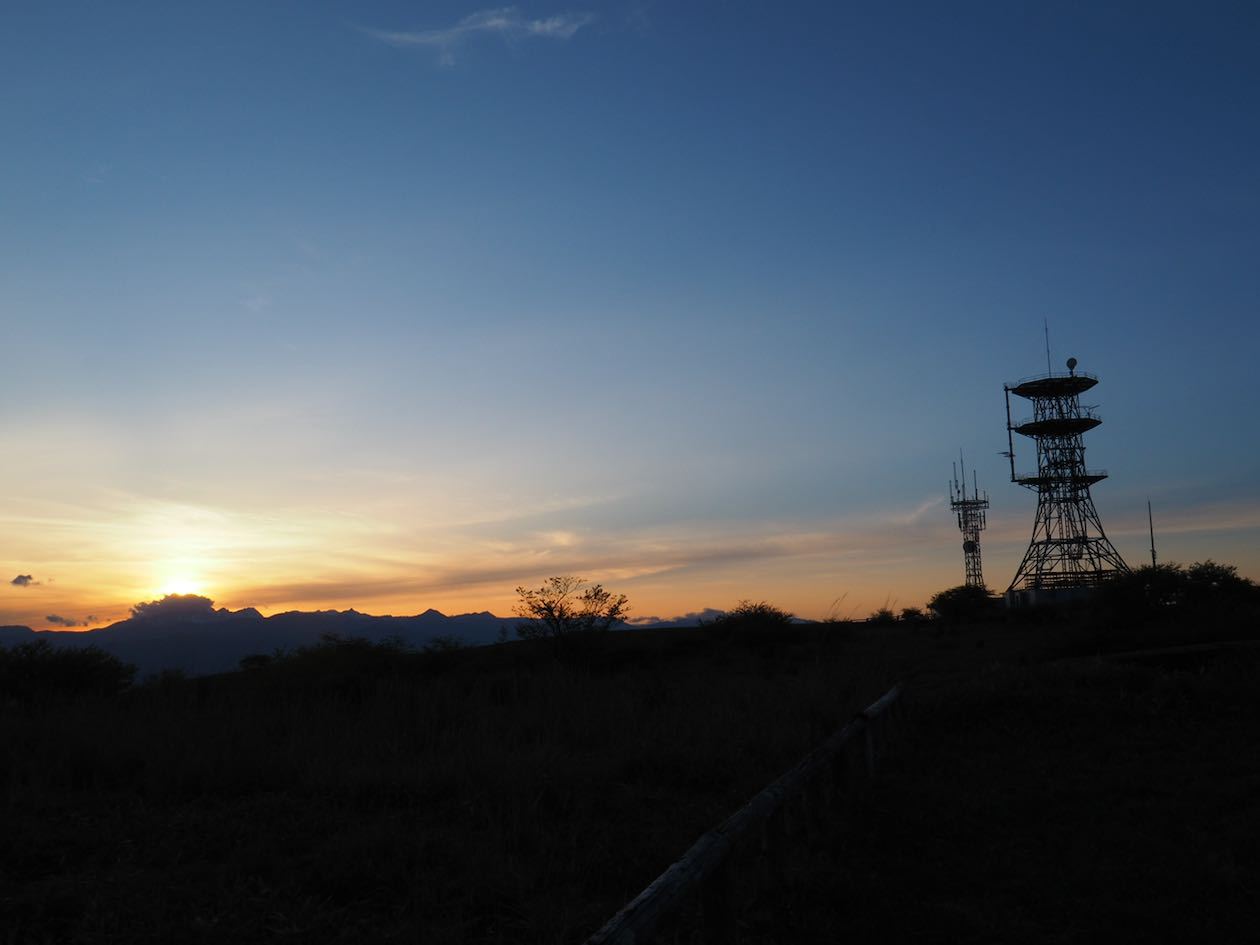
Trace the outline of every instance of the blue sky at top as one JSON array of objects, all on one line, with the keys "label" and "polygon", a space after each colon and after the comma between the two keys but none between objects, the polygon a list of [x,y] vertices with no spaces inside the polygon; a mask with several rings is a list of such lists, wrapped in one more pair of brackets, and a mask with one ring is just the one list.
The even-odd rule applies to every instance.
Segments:
[{"label": "blue sky at top", "polygon": [[[1045,369],[1041,319],[1049,319],[1056,370],[1070,353],[1103,378],[1095,397],[1107,423],[1089,438],[1090,462],[1113,471],[1094,496],[1122,551],[1138,558],[1147,495],[1170,527],[1170,556],[1232,559],[1259,577],[1255,369],[1260,237],[1257,11],[1253,4],[759,4],[155,3],[7,4],[0,33],[0,319],[0,392],[11,459],[3,476],[10,567],[54,573],[69,603],[99,610],[151,586],[100,570],[113,541],[136,567],[178,545],[169,522],[158,544],[139,541],[157,508],[228,522],[264,515],[266,524],[222,527],[211,589],[230,603],[266,603],[269,581],[293,586],[289,603],[308,603],[298,571],[374,599],[501,603],[512,586],[561,565],[619,578],[632,596],[666,611],[730,604],[704,595],[776,596],[805,613],[830,595],[805,580],[920,597],[960,571],[956,531],[939,501],[957,448],[974,457],[994,501],[989,583],[1004,586],[1031,524],[1032,496],[1004,481],[1001,383]],[[264,536],[290,528],[303,537],[275,550]],[[818,535],[870,536],[838,550]],[[389,533],[389,555],[372,553],[374,529]],[[26,599],[12,591],[3,607],[20,618]],[[418,567],[437,576],[419,586],[402,575]],[[208,544],[176,549],[190,567]]]}]

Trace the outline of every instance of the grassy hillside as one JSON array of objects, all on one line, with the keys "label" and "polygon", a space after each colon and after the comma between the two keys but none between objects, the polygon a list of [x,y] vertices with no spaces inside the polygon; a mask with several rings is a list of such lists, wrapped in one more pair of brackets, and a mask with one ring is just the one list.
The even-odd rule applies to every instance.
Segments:
[{"label": "grassy hillside", "polygon": [[889,761],[876,787],[854,811],[845,827],[795,858],[792,876],[774,891],[774,909],[749,909],[745,939],[764,943],[891,941],[1005,943],[1245,941],[1260,917],[1260,685],[1260,649],[1241,647],[1164,655],[1139,661],[1089,658],[1036,665],[991,667],[919,701],[905,738]]},{"label": "grassy hillside", "polygon": [[768,887],[744,890],[747,941],[866,941],[1085,941],[1100,929],[1114,938],[1158,938],[1253,918],[1259,777],[1256,661],[1246,647],[1137,662],[1100,656],[1142,642],[1163,645],[1256,635],[1251,599],[1245,606],[1118,608],[1102,601],[1088,611],[969,620],[600,633],[557,649],[546,641],[426,654],[343,640],[244,672],[192,680],[169,676],[141,685],[21,686],[0,659],[0,836],[0,942],[580,942],[692,843],[895,680],[907,682],[913,720],[878,786],[842,825],[801,850]]},{"label": "grassy hillside", "polygon": [[578,940],[651,879],[703,831],[792,763],[888,681],[877,648],[852,627],[810,627],[726,636],[714,630],[604,634],[555,654],[545,642],[434,654],[403,653],[367,644],[331,645],[259,670],[195,680],[168,678],[112,696],[13,701],[0,718],[4,792],[0,924],[11,941],[294,941],[557,942]]}]

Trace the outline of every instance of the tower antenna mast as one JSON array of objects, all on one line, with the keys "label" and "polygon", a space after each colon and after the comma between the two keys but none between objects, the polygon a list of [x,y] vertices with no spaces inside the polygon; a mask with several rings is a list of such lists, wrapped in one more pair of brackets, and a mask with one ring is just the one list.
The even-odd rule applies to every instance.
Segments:
[{"label": "tower antenna mast", "polygon": [[954,475],[950,483],[950,508],[956,515],[958,527],[963,536],[963,544],[966,586],[985,588],[981,563],[980,533],[986,526],[985,510],[989,508],[988,495],[979,493],[977,473],[973,468],[973,493],[969,496],[966,489],[965,463],[960,449],[959,461],[954,466]]}]

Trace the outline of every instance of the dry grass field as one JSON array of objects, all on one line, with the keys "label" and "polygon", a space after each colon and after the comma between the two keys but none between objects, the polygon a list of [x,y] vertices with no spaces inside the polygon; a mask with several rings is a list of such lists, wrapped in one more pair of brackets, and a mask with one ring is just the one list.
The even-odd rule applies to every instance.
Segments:
[{"label": "dry grass field", "polygon": [[696,840],[895,681],[906,683],[910,720],[873,789],[855,799],[841,822],[798,847],[779,874],[743,891],[740,924],[747,942],[1186,940],[1255,923],[1260,875],[1260,702],[1255,649],[1213,647],[1141,658],[1114,655],[1141,642],[1162,646],[1257,635],[1251,602],[1243,608],[1160,609],[1128,619],[1106,609],[1063,614],[996,614],[982,620],[800,625],[593,634],[558,649],[542,640],[427,654],[340,640],[248,671],[200,679],[161,678],[114,693],[10,689],[0,716],[0,943],[271,942],[580,943]]},{"label": "dry grass field", "polygon": [[352,643],[328,646],[264,669],[197,680],[163,679],[111,697],[48,700],[10,706],[0,720],[3,784],[0,926],[9,942],[227,942],[278,941],[570,942],[579,941],[711,826],[846,719],[887,681],[877,650],[857,639],[861,630],[830,625],[724,637],[710,630],[604,634],[554,655],[546,644],[519,643],[450,653],[417,654]]}]

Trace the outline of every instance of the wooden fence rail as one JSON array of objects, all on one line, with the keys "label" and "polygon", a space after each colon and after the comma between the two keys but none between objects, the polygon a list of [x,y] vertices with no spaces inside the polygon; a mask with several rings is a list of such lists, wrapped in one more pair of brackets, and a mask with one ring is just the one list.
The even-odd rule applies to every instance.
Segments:
[{"label": "wooden fence rail", "polygon": [[[699,838],[689,850],[586,941],[586,945],[642,945],[652,941],[665,922],[676,917],[699,896],[703,941],[712,945],[733,945],[737,940],[736,853],[756,841],[763,859],[782,855],[787,840],[805,830],[805,820],[822,821],[842,793],[854,788],[859,778],[872,779],[890,734],[902,720],[901,685],[895,686],[830,737],[794,767],[764,789],[728,819]],[[854,751],[860,751],[860,761],[853,760]]]}]

